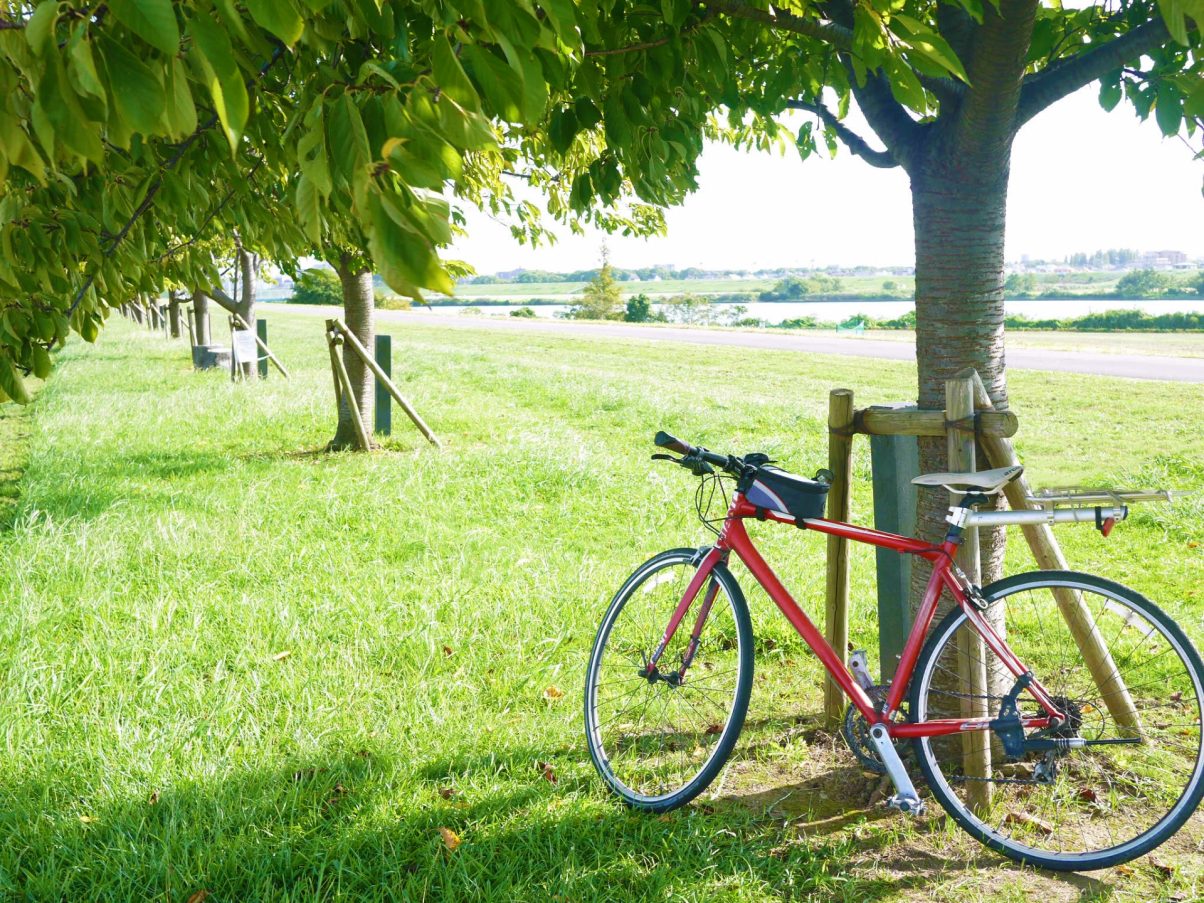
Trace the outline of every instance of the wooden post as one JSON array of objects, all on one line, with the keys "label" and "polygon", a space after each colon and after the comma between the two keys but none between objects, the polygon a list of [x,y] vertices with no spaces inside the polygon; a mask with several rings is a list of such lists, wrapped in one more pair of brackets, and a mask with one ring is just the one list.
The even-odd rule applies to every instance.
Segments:
[{"label": "wooden post", "polygon": [[364,363],[386,387],[415,425],[429,441],[437,447],[441,447],[441,443],[409,402],[400,393],[390,378],[367,352],[352,331],[340,320],[332,320],[340,334],[359,356]]},{"label": "wooden post", "polygon": [[[374,432],[386,436],[391,435],[391,395],[382,381],[378,378],[375,383]],[[391,378],[391,335],[375,334],[375,359],[378,365]]]},{"label": "wooden post", "polygon": [[[948,423],[948,467],[951,472],[976,472],[975,431],[973,426],[974,390],[972,381],[967,378],[946,380],[946,416]],[[984,642],[980,636],[968,627],[962,629],[957,639],[958,668],[961,698],[961,717],[966,718],[986,718],[992,715],[987,706],[989,693]],[[990,807],[992,784],[983,779],[991,777],[991,751],[988,731],[970,731],[963,734],[963,769],[968,779],[966,786],[968,802],[975,811],[984,812]],[[958,563],[974,584],[981,584],[978,529],[970,526],[965,531],[957,557]],[[952,424],[971,423],[968,430]]]},{"label": "wooden post", "polygon": [[336,380],[341,387],[342,397],[342,403],[348,408],[355,430],[358,446],[365,451],[371,449],[371,441],[359,412],[358,406],[355,402],[356,397],[348,374],[338,348],[344,343],[344,337],[342,333],[336,330],[331,334],[330,343],[332,364],[335,370]]},{"label": "wooden post", "polygon": [[[1105,640],[1091,613],[1078,593],[1068,588],[1060,588],[1053,591],[1054,598],[1101,694],[1102,699],[1116,723],[1138,736],[1141,732],[1140,719],[1123,679],[1116,668]],[[1068,570],[1068,565],[1049,525],[1023,525],[1023,531],[1039,568],[1046,570]],[[1019,462],[1011,442],[1007,438],[982,436],[982,445],[992,467],[1013,466]],[[1027,480],[1022,476],[1006,484],[1004,491],[1009,505],[1015,510],[1028,510],[1031,492]],[[993,404],[978,374],[971,369],[957,375],[969,379],[974,389],[975,403],[980,410],[991,410]]]},{"label": "wooden post", "polygon": [[[835,389],[829,394],[829,469],[833,475],[827,503],[827,519],[848,522],[851,515],[850,475],[854,416],[854,396],[850,389]],[[849,568],[847,539],[830,534],[827,539],[827,577],[825,623],[827,640],[842,661],[848,663],[848,620]],[[832,728],[840,723],[846,703],[843,692],[829,677],[825,677],[825,722]]]},{"label": "wooden post", "polygon": [[[876,529],[903,535],[915,535],[916,489],[910,482],[919,472],[918,439],[909,435],[870,435],[874,513],[874,525]],[[884,684],[892,678],[911,626],[910,597],[912,557],[881,547],[875,549],[879,630],[880,680]]]},{"label": "wooden post", "polygon": [[188,329],[189,340],[190,348],[196,346],[196,341],[192,310],[190,305],[183,313]]},{"label": "wooden post", "polygon": [[333,320],[326,320],[326,336],[331,362],[331,369],[336,405],[336,421],[341,416],[342,390],[338,375],[338,369],[336,358],[337,352],[334,340],[336,333]]},{"label": "wooden post", "polygon": [[[264,318],[260,317],[256,319],[256,341],[261,350],[267,348],[267,322]],[[266,379],[268,375],[268,366],[269,360],[266,354],[261,356],[257,356],[258,374],[260,379]]]}]

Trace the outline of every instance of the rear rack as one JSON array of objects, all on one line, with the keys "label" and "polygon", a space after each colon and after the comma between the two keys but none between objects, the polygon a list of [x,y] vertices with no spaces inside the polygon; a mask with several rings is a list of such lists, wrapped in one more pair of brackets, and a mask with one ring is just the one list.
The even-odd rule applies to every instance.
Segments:
[{"label": "rear rack", "polygon": [[1038,490],[1028,495],[1027,502],[1031,507],[1049,510],[1063,506],[1108,504],[1120,506],[1130,502],[1162,501],[1171,502],[1178,498],[1192,494],[1186,491],[1157,489],[1129,490],[1118,490],[1103,488],[1070,487],[1072,488],[1050,488]]},{"label": "rear rack", "polygon": [[1030,525],[1092,522],[1106,537],[1114,524],[1127,518],[1129,502],[1162,501],[1170,502],[1177,498],[1193,494],[1185,491],[1159,490],[1117,490],[1102,488],[1042,489],[1027,496],[1027,509],[970,511],[965,519],[965,526],[987,526]]}]

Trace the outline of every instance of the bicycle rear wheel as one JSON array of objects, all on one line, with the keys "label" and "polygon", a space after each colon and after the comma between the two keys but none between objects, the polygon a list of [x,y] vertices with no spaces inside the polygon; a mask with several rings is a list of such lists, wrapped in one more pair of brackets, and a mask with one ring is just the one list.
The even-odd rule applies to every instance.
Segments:
[{"label": "bicycle rear wheel", "polygon": [[[963,769],[963,734],[916,740],[919,763],[937,800],[964,829],[988,846],[1012,858],[1054,870],[1086,870],[1110,867],[1144,854],[1171,837],[1194,812],[1204,792],[1204,748],[1201,726],[1204,668],[1196,651],[1177,625],[1145,597],[1119,584],[1084,574],[1049,571],[1021,575],[1000,581],[983,590],[990,604],[1003,606],[1006,642],[1069,717],[1067,725],[1048,733],[1056,739],[1089,742],[1079,748],[1027,752],[1018,760],[1006,758],[995,735],[986,776]],[[978,636],[960,609],[951,612],[936,628],[918,662],[910,694],[913,720],[955,716],[967,697],[958,679],[958,651],[982,650],[988,679],[987,711],[995,718],[1014,679],[990,650],[977,645]],[[1078,604],[1107,646],[1112,664],[1093,673],[1067,625],[1061,605]],[[1039,716],[1043,711],[1030,693],[1019,695],[1020,716]],[[983,782],[991,786],[989,801],[981,797]],[[1136,712],[1137,726],[1131,727],[1125,712]]]},{"label": "bicycle rear wheel", "polygon": [[[753,660],[752,629],[744,596],[727,567],[717,564],[659,660],[658,679],[648,679],[647,665],[689,583],[697,572],[698,550],[674,549],[657,555],[639,568],[625,583],[614,598],[600,626],[589,661],[585,694],[586,741],[596,769],[612,790],[630,806],[660,813],[682,806],[703,791],[720,772],[735,745],[745,717],[752,684]],[[714,598],[695,653],[683,679],[675,680],[685,659],[696,614],[710,594]]]}]

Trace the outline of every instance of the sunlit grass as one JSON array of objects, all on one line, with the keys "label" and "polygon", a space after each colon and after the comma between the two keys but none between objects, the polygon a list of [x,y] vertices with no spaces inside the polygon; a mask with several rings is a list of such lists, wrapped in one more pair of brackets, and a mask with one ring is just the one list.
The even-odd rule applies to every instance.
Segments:
[{"label": "sunlit grass", "polygon": [[[781,896],[862,899],[897,891],[894,879],[843,867],[864,846],[849,832],[792,844],[751,805],[696,808],[661,819],[624,812],[603,794],[582,746],[580,700],[586,653],[603,609],[624,576],[656,550],[706,540],[693,515],[693,483],[683,472],[648,460],[656,428],[732,451],[766,450],[800,473],[826,465],[827,390],[853,386],[859,405],[911,399],[915,375],[907,364],[733,349],[392,327],[395,377],[447,446],[436,452],[394,411],[395,435],[378,456],[317,454],[333,431],[334,402],[319,320],[267,311],[272,343],[295,377],[234,386],[223,373],[192,373],[186,348],[116,322],[96,348],[73,342],[29,419],[28,460],[0,565],[0,897],[182,900],[204,888],[220,899],[762,899]],[[1035,483],[1149,480],[1204,490],[1199,424],[1204,387],[1015,372],[1010,390],[1022,424],[1017,444]],[[1132,585],[1159,601],[1201,640],[1202,512],[1151,508],[1104,540],[1086,526],[1060,531],[1071,564]],[[738,570],[752,605],[760,669],[753,695],[750,762],[792,763],[799,747],[778,744],[784,709],[818,711],[816,665],[760,591]],[[812,615],[822,620],[823,537],[758,526],[758,541]],[[854,549],[852,642],[876,650],[872,551]],[[869,447],[856,442],[855,517],[870,520]],[[1012,571],[1031,566],[1019,541],[1008,552]],[[461,842],[451,851],[439,828],[452,829]],[[739,773],[724,793],[741,794]]]}]

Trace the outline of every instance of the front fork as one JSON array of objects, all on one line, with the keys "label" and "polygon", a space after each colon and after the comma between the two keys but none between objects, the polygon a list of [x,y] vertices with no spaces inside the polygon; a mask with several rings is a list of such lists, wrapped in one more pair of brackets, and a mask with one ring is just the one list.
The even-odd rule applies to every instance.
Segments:
[{"label": "front fork", "polygon": [[[719,583],[710,575],[717,564],[726,563],[730,551],[714,547],[707,549],[703,547],[698,554],[699,568],[680,601],[660,642],[645,666],[644,674],[650,682],[662,680],[676,686],[682,683],[699,647],[702,631],[718,593]],[[659,673],[658,666],[664,652],[698,594],[704,582],[707,586],[702,605],[698,610],[680,669],[668,675]]]}]

